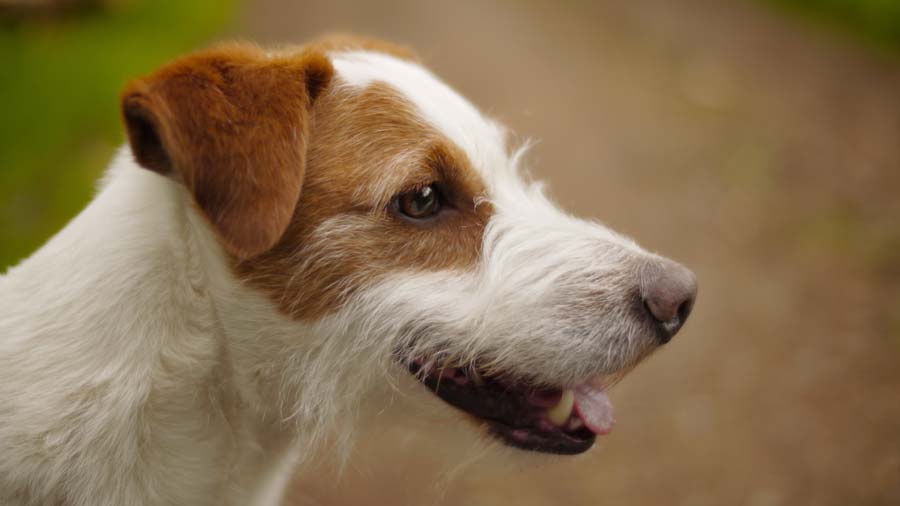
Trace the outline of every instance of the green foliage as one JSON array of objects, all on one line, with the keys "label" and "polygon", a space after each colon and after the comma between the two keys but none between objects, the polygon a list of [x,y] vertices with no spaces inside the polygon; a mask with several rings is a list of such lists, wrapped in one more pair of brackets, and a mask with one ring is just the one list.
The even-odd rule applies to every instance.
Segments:
[{"label": "green foliage", "polygon": [[232,18],[235,6],[233,0],[144,0],[128,2],[106,9],[96,9],[59,19],[43,19],[0,25],[0,112],[0,272],[30,253],[75,215],[91,197],[93,184],[124,137],[119,121],[118,94],[128,79],[144,74],[171,57],[200,46],[221,30]]},{"label": "green foliage", "polygon": [[835,26],[847,29],[878,45],[886,47],[894,51],[900,50],[900,0],[768,0],[768,1],[797,11],[810,17],[827,22]]}]

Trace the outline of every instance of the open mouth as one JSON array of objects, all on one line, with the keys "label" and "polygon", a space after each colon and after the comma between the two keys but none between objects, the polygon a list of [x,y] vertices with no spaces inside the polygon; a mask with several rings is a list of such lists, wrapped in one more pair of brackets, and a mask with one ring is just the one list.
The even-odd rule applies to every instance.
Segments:
[{"label": "open mouth", "polygon": [[435,368],[419,360],[409,364],[410,371],[425,385],[444,401],[486,423],[491,434],[510,446],[531,451],[568,455],[579,454],[591,448],[597,436],[609,433],[614,423],[613,408],[603,385],[590,382],[567,388],[537,389],[521,386],[495,378],[486,377],[468,368]]}]

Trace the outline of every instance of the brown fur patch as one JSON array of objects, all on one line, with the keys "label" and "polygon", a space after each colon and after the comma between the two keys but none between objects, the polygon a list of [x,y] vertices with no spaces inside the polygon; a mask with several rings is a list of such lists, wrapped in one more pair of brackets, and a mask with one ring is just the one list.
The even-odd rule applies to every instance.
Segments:
[{"label": "brown fur patch", "polygon": [[[287,314],[299,319],[313,319],[336,310],[344,299],[370,280],[402,270],[471,269],[480,255],[484,227],[491,212],[490,204],[475,205],[477,198],[486,190],[463,152],[420,119],[413,107],[387,86],[375,84],[362,91],[338,87],[315,103],[316,123],[311,135],[306,181],[295,214],[282,240],[269,253],[235,264],[238,275],[269,294]],[[392,197],[399,193],[435,181],[446,202],[446,209],[432,221],[412,223],[391,210]]]},{"label": "brown fur patch", "polygon": [[[363,90],[330,85],[334,71],[323,52],[355,48],[379,51],[408,58],[412,54],[392,44],[357,37],[341,36],[326,38],[298,50],[280,50],[268,55],[256,46],[228,45],[188,56],[127,87],[121,102],[132,148],[140,165],[181,179],[192,193],[199,208],[217,230],[228,252],[233,255],[236,275],[265,292],[286,314],[298,319],[312,319],[334,311],[350,295],[370,281],[399,270],[470,269],[479,258],[484,227],[491,212],[490,204],[475,205],[485,188],[463,152],[422,120],[414,107],[386,85],[375,84]],[[392,206],[393,196],[434,182],[444,201],[444,210],[434,219],[418,222],[404,218]]]},{"label": "brown fur patch", "polygon": [[179,178],[192,193],[198,206],[216,229],[227,250],[240,258],[249,258],[268,250],[279,240],[291,220],[304,178],[312,103],[330,81],[333,73],[332,65],[322,54],[312,51],[268,57],[259,47],[244,44],[222,46],[185,57],[144,78],[130,83],[122,95],[122,111],[132,149],[138,162],[146,168]]}]

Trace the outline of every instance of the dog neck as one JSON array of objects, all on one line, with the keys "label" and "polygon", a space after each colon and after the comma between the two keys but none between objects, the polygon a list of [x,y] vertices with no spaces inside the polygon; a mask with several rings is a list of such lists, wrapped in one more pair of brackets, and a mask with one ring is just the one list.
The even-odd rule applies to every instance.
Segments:
[{"label": "dog neck", "polygon": [[[110,170],[96,198],[75,220],[30,258],[0,279],[0,397],[9,409],[0,409],[0,502],[13,505],[54,504],[252,504],[264,491],[292,440],[279,415],[263,408],[278,404],[268,397],[276,387],[260,385],[260,349],[253,342],[275,313],[265,301],[240,286],[228,270],[226,259],[209,227],[190,205],[181,184],[138,168],[124,149]],[[220,315],[249,314],[248,324]]]}]

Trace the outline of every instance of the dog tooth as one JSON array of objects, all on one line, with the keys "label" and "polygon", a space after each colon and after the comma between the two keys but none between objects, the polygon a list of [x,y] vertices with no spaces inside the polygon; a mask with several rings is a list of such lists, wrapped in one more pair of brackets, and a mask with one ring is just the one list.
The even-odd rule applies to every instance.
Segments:
[{"label": "dog tooth", "polygon": [[581,428],[584,424],[580,417],[577,416],[570,419],[566,426],[566,430],[573,431]]},{"label": "dog tooth", "polygon": [[547,418],[552,422],[558,426],[563,426],[570,416],[574,406],[574,392],[571,390],[564,390],[557,405],[547,410]]}]

